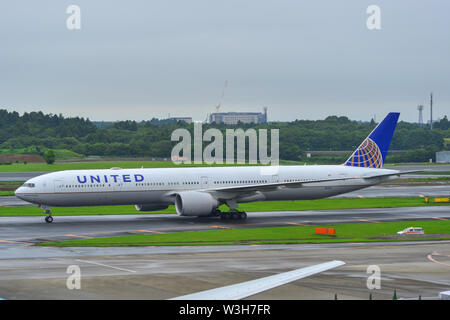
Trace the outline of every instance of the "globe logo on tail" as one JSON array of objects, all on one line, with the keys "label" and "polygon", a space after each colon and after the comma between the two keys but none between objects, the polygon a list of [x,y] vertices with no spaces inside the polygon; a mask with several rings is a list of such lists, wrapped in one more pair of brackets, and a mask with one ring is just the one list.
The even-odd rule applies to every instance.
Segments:
[{"label": "globe logo on tail", "polygon": [[352,155],[347,161],[344,165],[357,167],[378,168],[382,168],[383,164],[383,157],[379,147],[371,138],[367,138],[361,145]]}]

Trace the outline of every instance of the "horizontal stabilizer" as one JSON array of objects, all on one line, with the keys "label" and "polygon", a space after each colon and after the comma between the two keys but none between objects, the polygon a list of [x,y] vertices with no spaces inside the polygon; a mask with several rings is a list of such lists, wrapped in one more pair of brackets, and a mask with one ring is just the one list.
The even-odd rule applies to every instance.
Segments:
[{"label": "horizontal stabilizer", "polygon": [[363,176],[360,178],[367,179],[371,179],[384,177],[393,176],[398,176],[406,174],[416,173],[419,172],[423,172],[423,170],[413,170],[409,171],[399,171],[391,173],[384,174],[380,174],[369,176]]}]

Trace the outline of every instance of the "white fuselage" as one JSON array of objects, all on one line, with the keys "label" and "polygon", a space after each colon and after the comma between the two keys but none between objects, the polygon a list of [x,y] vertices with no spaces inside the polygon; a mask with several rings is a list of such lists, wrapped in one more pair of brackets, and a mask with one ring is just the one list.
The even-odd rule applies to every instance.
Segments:
[{"label": "white fuselage", "polygon": [[356,190],[380,183],[390,179],[390,177],[382,177],[374,179],[364,179],[364,177],[398,172],[393,170],[352,167],[341,165],[297,166],[265,167],[253,166],[178,168],[137,169],[77,170],[62,171],[46,174],[30,179],[21,187],[16,190],[16,196],[26,201],[45,206],[84,206],[107,205],[162,205],[175,203],[173,193],[185,191],[211,191],[227,187],[235,187],[248,185],[328,179],[354,178],[346,180],[322,182],[306,184],[296,187],[283,187],[250,195],[243,195],[235,200],[239,202],[286,200],[300,200],[324,198]]}]

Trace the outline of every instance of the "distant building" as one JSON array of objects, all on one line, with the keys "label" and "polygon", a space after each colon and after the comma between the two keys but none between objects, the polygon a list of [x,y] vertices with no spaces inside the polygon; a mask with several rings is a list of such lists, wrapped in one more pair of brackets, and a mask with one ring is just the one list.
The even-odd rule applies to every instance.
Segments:
[{"label": "distant building", "polygon": [[168,118],[168,120],[171,120],[176,122],[181,121],[183,121],[190,124],[191,122],[192,124],[192,117],[170,117],[172,118]]},{"label": "distant building", "polygon": [[442,151],[440,152],[436,152],[436,163],[450,163],[450,151]]},{"label": "distant building", "polygon": [[239,122],[244,123],[257,123],[255,124],[263,123],[267,123],[267,108],[265,108],[264,113],[258,112],[238,112],[216,113],[211,113],[209,117],[209,123],[226,124],[238,124]]}]

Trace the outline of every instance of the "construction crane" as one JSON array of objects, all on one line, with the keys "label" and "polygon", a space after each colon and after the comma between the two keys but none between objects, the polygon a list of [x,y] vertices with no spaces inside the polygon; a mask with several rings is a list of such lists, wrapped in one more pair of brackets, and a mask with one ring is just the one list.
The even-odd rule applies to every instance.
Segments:
[{"label": "construction crane", "polygon": [[224,85],[221,96],[220,97],[219,102],[216,106],[215,108],[216,110],[216,117],[215,121],[217,124],[217,119],[218,115],[222,102],[225,92],[225,88],[226,90],[228,82],[226,79]]}]

